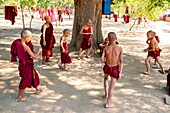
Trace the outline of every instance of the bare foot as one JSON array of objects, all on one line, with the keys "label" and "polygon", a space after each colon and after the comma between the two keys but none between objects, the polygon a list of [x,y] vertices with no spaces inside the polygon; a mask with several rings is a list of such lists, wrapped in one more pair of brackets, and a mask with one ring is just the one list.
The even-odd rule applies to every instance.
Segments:
[{"label": "bare foot", "polygon": [[113,104],[105,104],[104,107],[107,108],[112,108],[113,106]]},{"label": "bare foot", "polygon": [[39,95],[40,94],[43,92],[46,87],[47,86],[43,86],[39,88],[37,89],[39,90],[36,90],[35,94]]},{"label": "bare foot", "polygon": [[46,59],[46,62],[52,62],[52,60],[50,59]]},{"label": "bare foot", "polygon": [[109,97],[107,95],[103,95],[102,98],[106,98],[105,99]]},{"label": "bare foot", "polygon": [[91,57],[87,55],[86,58],[90,58]]},{"label": "bare foot", "polygon": [[79,57],[76,59],[80,60],[82,58]]},{"label": "bare foot", "polygon": [[165,74],[164,70],[158,70],[161,74]]},{"label": "bare foot", "polygon": [[143,72],[143,74],[148,75],[151,73],[149,72]]},{"label": "bare foot", "polygon": [[17,102],[26,102],[32,98],[28,97],[18,97],[14,100]]}]

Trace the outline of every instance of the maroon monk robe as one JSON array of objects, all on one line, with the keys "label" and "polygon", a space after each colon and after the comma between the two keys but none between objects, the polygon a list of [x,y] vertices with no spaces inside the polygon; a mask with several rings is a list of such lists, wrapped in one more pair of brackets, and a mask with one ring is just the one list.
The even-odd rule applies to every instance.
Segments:
[{"label": "maroon monk robe", "polygon": [[119,65],[110,67],[106,62],[103,68],[104,73],[109,75],[114,78],[118,80],[119,78]]},{"label": "maroon monk robe", "polygon": [[58,21],[63,22],[62,12],[63,11],[59,9],[58,12]]},{"label": "maroon monk robe", "polygon": [[[64,44],[63,42],[63,46],[65,50],[64,54],[62,51],[62,48],[60,44],[61,59],[61,63],[72,63],[71,57],[69,56],[68,51],[68,46],[66,41]],[[61,36],[60,43],[62,38]]]},{"label": "maroon monk robe", "polygon": [[[49,58],[53,56],[52,47],[53,49],[55,42],[56,44],[55,38],[53,34],[53,25],[51,24],[50,23],[48,28],[46,28],[45,36],[46,46],[43,45],[43,34],[41,36],[40,44],[42,48],[42,56],[46,56],[46,58]],[[42,25],[41,32],[43,33],[43,27]]]},{"label": "maroon monk robe", "polygon": [[[83,50],[91,48],[91,37],[92,35],[91,34],[87,35],[84,34],[83,37],[83,39],[81,43],[81,47]],[[83,33],[91,33],[92,31],[90,25],[87,30],[83,29]]]},{"label": "maroon monk robe", "polygon": [[154,51],[148,51],[148,57],[150,57],[157,58],[155,57],[160,56],[160,53],[162,50],[158,48],[159,49],[157,49]]},{"label": "maroon monk robe", "polygon": [[[31,88],[33,86],[34,88],[38,87],[39,83],[40,83],[38,74],[34,68],[34,65],[33,60],[30,55],[26,52],[25,51],[23,46],[21,42],[21,39],[18,39],[14,41],[11,46],[11,53],[12,57],[11,60],[12,62],[16,62],[16,59],[14,57],[18,56],[19,60],[19,67],[18,67],[20,78],[21,76],[21,80],[19,85],[19,89],[25,89],[27,87]],[[27,44],[33,52],[33,44],[30,42],[28,43]]]},{"label": "maroon monk robe", "polygon": [[19,15],[18,14],[17,6],[5,6],[5,20],[10,20],[12,23],[13,26],[15,22],[15,16]]},{"label": "maroon monk robe", "polygon": [[104,49],[106,45],[106,44],[103,43],[100,47],[100,55],[102,55]]}]

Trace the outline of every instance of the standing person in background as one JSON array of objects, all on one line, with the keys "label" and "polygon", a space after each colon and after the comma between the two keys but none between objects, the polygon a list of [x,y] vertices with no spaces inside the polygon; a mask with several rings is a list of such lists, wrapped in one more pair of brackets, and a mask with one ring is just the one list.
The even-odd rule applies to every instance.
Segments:
[{"label": "standing person in background", "polygon": [[91,38],[93,34],[93,28],[91,27],[92,21],[89,19],[86,23],[86,25],[81,29],[80,34],[83,35],[83,39],[81,43],[81,46],[79,51],[78,60],[80,59],[81,55],[83,50],[87,50],[86,57],[87,58],[91,57],[90,56],[91,46]]},{"label": "standing person in background", "polygon": [[70,35],[70,30],[66,29],[63,31],[63,35],[60,39],[60,45],[61,59],[61,65],[59,65],[62,70],[67,71],[68,71],[68,68],[66,66],[67,64],[72,63],[71,57],[69,56],[68,49],[67,39]]},{"label": "standing person in background", "polygon": [[51,24],[51,20],[50,16],[46,16],[45,19],[46,23],[42,26],[41,31],[42,33],[40,42],[42,49],[42,64],[47,64],[47,62],[51,62],[50,57],[54,56],[53,55],[52,47],[53,49],[55,42],[56,44],[55,38],[53,34],[53,25]]},{"label": "standing person in background", "polygon": [[69,20],[70,18],[70,12],[69,7],[66,7],[65,12],[65,14],[69,16]]},{"label": "standing person in background", "polygon": [[[63,21],[62,10],[63,9],[58,9],[58,19],[57,19],[59,22],[59,27]],[[56,20],[56,24],[57,26],[57,22]]]}]

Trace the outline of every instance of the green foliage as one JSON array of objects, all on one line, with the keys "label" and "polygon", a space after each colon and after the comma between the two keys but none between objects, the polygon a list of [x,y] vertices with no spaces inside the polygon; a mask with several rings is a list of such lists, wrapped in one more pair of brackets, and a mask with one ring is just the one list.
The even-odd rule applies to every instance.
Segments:
[{"label": "green foliage", "polygon": [[54,2],[57,6],[59,8],[69,7],[73,7],[74,3],[74,0],[54,0]]},{"label": "green foliage", "polygon": [[112,6],[112,9],[113,11],[123,15],[125,12],[126,5],[127,6],[129,6],[129,10],[130,14],[131,17],[135,17],[146,16],[148,19],[153,20],[157,20],[159,15],[164,12],[168,7],[169,9],[170,4],[170,0],[114,0],[115,4],[115,5]]},{"label": "green foliage", "polygon": [[46,9],[51,8],[54,3],[54,1],[52,0],[37,0],[37,5],[41,7],[39,8],[43,8]]},{"label": "green foliage", "polygon": [[4,0],[0,0],[0,5],[4,4]]},{"label": "green foliage", "polygon": [[31,8],[32,6],[36,5],[36,0],[19,0],[20,6],[25,7]]}]

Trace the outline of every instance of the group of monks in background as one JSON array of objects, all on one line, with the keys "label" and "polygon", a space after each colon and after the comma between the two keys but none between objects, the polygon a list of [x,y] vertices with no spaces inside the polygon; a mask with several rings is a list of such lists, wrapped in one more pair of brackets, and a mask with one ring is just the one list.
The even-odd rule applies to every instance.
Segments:
[{"label": "group of monks in background", "polygon": [[[41,8],[36,8],[35,12],[36,11],[38,11],[41,19],[44,21],[45,16],[47,16],[47,15],[51,17],[51,21],[54,22],[56,22],[56,25],[61,25],[61,24],[63,21],[63,12],[64,14],[69,16],[69,20],[70,18],[70,11],[69,7],[64,8],[66,9],[53,8],[46,10],[43,8],[39,9]],[[56,18],[56,13],[58,15]]]},{"label": "group of monks in background", "polygon": [[[32,19],[33,17],[34,19],[34,13],[37,12],[38,12],[39,16],[42,20],[43,22],[45,19],[44,20],[45,16],[49,16],[51,17],[51,21],[54,22],[56,22],[56,25],[61,25],[61,24],[63,21],[63,14],[68,15],[68,16],[70,20],[70,12],[71,14],[69,7],[67,7],[64,9],[62,9],[56,8],[56,6],[52,8],[46,10],[43,8],[35,7],[37,8],[31,7],[30,11]],[[17,6],[5,6],[5,18],[6,20],[10,20],[12,23],[13,26],[15,22],[15,18],[18,14],[18,10]],[[57,15],[59,16],[56,16]]]}]

